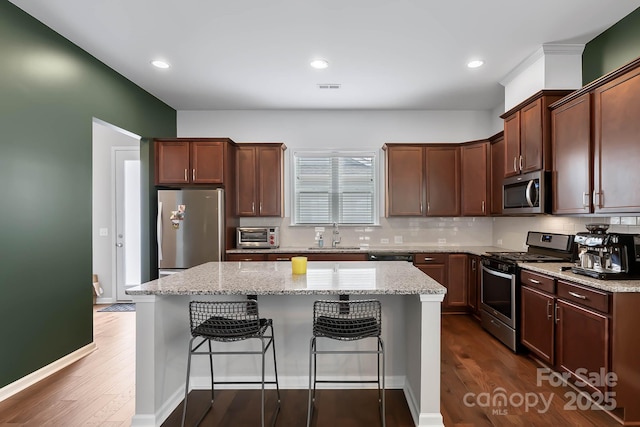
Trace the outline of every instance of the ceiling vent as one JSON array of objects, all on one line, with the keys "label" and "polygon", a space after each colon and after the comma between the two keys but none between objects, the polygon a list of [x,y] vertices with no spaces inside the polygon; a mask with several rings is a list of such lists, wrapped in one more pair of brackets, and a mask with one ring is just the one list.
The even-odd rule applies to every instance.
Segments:
[{"label": "ceiling vent", "polygon": [[339,84],[319,84],[317,85],[319,89],[340,89],[341,85]]}]

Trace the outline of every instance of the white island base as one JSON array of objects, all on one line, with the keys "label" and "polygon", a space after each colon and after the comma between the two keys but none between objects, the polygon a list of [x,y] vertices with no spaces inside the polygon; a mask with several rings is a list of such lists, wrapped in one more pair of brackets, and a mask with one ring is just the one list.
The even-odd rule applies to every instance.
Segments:
[{"label": "white island base", "polygon": [[[403,389],[416,426],[444,426],[440,409],[440,314],[444,291],[432,289],[435,282],[406,262],[401,267],[414,269],[418,274],[414,278],[429,281],[426,294],[391,293],[379,286],[368,294],[365,290],[345,289],[343,285],[331,290],[308,289],[304,292],[287,290],[285,294],[235,293],[231,295],[211,287],[211,294],[203,294],[201,289],[194,295],[185,290],[170,292],[165,278],[136,287],[131,293],[136,306],[136,409],[131,426],[159,426],[183,400],[188,349],[189,333],[188,303],[193,300],[243,300],[248,295],[257,295],[260,316],[273,318],[280,389],[306,389],[308,385],[309,341],[311,337],[313,301],[320,299],[338,299],[338,294],[349,294],[351,299],[379,299],[383,308],[382,333],[386,354],[386,389]],[[318,358],[318,378],[338,378],[350,380],[370,380],[376,377],[376,357],[367,355],[331,355]],[[260,376],[260,357],[254,356],[214,357],[215,380],[254,380]],[[195,389],[208,389],[210,385],[207,357],[194,357],[190,384]],[[326,349],[336,345],[343,349],[346,344],[368,349],[375,345],[372,341],[340,342],[325,339],[318,343]],[[267,357],[266,374],[268,380],[273,379],[273,364],[269,353]],[[251,340],[223,345],[256,347],[257,343]],[[383,262],[370,263],[340,263],[334,270],[355,264],[365,264],[370,269],[372,264],[386,264]],[[376,384],[344,384],[349,388],[376,387]],[[378,280],[384,275],[382,271],[377,271]],[[225,282],[219,270],[217,279]],[[172,281],[188,279],[172,277]],[[173,276],[188,275],[188,271]],[[282,267],[288,263],[279,263]]]}]

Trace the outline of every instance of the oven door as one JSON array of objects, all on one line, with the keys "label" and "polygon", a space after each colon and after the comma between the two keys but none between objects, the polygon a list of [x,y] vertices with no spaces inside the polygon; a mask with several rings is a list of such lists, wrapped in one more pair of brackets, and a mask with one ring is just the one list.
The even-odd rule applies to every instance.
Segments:
[{"label": "oven door", "polygon": [[481,308],[489,313],[513,329],[516,327],[516,274],[506,273],[494,270],[482,265],[481,294]]}]

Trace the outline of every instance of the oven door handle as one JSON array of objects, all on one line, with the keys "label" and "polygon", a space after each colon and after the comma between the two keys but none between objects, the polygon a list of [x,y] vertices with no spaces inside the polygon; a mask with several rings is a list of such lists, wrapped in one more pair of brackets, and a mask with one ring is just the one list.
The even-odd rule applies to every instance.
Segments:
[{"label": "oven door handle", "polygon": [[512,280],[513,276],[512,274],[508,273],[504,273],[485,267],[487,266],[482,265],[482,269],[486,272],[491,275],[501,277],[507,279]]}]

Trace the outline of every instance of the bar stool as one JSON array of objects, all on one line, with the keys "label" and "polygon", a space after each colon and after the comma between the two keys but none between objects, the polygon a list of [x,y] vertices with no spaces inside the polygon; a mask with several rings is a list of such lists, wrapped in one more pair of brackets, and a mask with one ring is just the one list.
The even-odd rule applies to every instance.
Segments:
[{"label": "bar stool", "polygon": [[[246,300],[217,302],[193,301],[189,303],[190,328],[192,337],[189,342],[189,351],[182,422],[182,427],[185,424],[191,365],[191,356],[196,355],[208,355],[211,374],[211,401],[206,409],[195,425],[200,423],[212,407],[214,400],[214,384],[261,384],[262,389],[261,418],[261,426],[265,427],[265,384],[275,384],[277,393],[277,407],[273,419],[274,423],[280,409],[280,394],[278,380],[273,326],[272,319],[259,318],[257,301],[252,299]],[[261,354],[262,373],[261,381],[214,381],[213,364],[213,355],[248,355],[251,354]],[[242,341],[249,339],[258,339],[261,343],[261,349],[254,351],[212,351],[211,341],[226,342]],[[270,345],[273,353],[275,381],[265,381],[265,355]],[[199,350],[206,341],[209,350]]]},{"label": "bar stool", "polygon": [[[316,383],[378,383],[378,397],[382,426],[385,427],[385,368],[383,340],[381,338],[381,303],[377,300],[330,300],[314,301],[313,312],[313,335],[310,342],[309,377],[309,394],[307,427],[310,427],[315,399]],[[317,380],[317,354],[377,354],[377,380],[366,381],[332,380]],[[352,341],[368,338],[377,338],[377,350],[317,350],[317,339],[322,337],[335,340]]]}]

